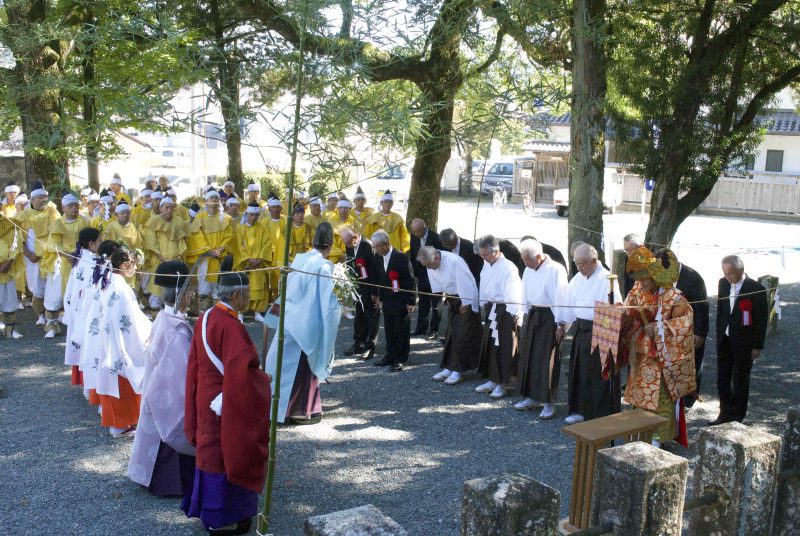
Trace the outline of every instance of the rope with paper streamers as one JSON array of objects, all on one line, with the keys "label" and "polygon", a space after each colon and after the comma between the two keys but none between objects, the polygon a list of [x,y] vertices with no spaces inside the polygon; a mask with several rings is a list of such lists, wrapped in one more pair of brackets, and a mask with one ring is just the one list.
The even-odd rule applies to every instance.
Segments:
[{"label": "rope with paper streamers", "polygon": [[[296,272],[319,277],[337,280],[336,277],[294,269],[286,265],[282,266],[273,266],[251,269],[237,270],[236,273],[243,273],[247,274],[259,272],[267,272],[279,270],[289,273]],[[597,306],[556,304],[537,304],[522,302],[505,302],[499,301],[493,303],[508,305],[516,305],[528,308],[533,307],[567,308],[586,309]],[[408,289],[395,289],[390,286],[358,281],[358,285],[401,292],[410,293],[423,296],[442,297],[442,294]],[[69,253],[60,251],[52,245],[35,237],[35,240],[45,247],[56,251],[59,255],[76,260],[76,262],[88,262],[95,263],[92,261],[86,261]],[[135,274],[147,276],[159,275],[163,277],[188,277],[177,274],[159,274],[136,270]],[[647,306],[636,306],[614,305],[609,304],[602,307],[623,307],[627,309],[643,309]],[[18,230],[25,230],[10,218],[0,213],[0,216],[6,219]],[[715,300],[709,298],[705,300],[699,300],[688,302],[689,304],[704,303],[710,303]],[[232,272],[220,272],[205,273],[205,277],[216,276]],[[761,290],[751,293],[739,294],[743,296],[760,294]],[[778,286],[765,289],[768,293],[774,289],[777,293]],[[200,274],[189,274],[189,277],[200,277]],[[190,253],[197,253],[195,250]]]}]

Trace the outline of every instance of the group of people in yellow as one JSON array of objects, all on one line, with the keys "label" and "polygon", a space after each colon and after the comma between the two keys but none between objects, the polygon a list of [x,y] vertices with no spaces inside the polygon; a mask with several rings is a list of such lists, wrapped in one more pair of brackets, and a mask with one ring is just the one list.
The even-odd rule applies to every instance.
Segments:
[{"label": "group of people in yellow", "polygon": [[[388,190],[381,198],[379,211],[366,206],[367,197],[359,186],[351,202],[341,193],[330,194],[325,203],[318,197],[307,198],[303,191],[283,202],[271,191],[264,201],[259,184],[251,182],[240,197],[234,190],[234,184],[228,180],[220,189],[208,186],[199,200],[188,207],[181,205],[164,176],[141,191],[135,204],[124,190],[122,180],[116,174],[107,188],[99,194],[89,189],[62,195],[60,212],[43,185],[36,183],[27,198],[13,182],[5,188],[0,221],[0,328],[9,339],[23,337],[16,329],[16,312],[24,307],[27,297],[48,339],[59,335],[64,292],[75,257],[79,232],[88,226],[98,229],[103,239],[122,243],[139,254],[137,274],[125,280],[137,292],[141,305],[151,316],[163,306],[160,288],[153,283],[156,267],[162,262],[180,260],[197,267],[197,309],[201,311],[211,307],[222,259],[232,255],[235,270],[249,272],[251,297],[249,311],[258,320],[277,295],[280,267],[289,265],[296,254],[310,250],[315,229],[323,220],[333,225],[335,240],[329,259],[333,262],[344,262],[346,247],[338,233],[346,227],[367,237],[381,228],[388,233],[393,247],[406,253],[410,247],[410,238],[402,216],[392,211],[394,198]],[[287,213],[292,221],[287,257],[286,244]]]}]

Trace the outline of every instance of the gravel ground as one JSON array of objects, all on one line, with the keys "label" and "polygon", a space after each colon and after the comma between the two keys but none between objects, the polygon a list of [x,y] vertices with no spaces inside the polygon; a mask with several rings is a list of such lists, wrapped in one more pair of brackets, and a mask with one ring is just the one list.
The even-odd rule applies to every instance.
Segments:
[{"label": "gravel ground", "polygon": [[[273,533],[280,535],[302,534],[302,523],[307,516],[373,503],[414,534],[458,535],[462,484],[468,479],[513,471],[530,475],[562,491],[562,506],[568,504],[573,446],[561,433],[562,420],[540,421],[535,412],[519,413],[509,408],[511,400],[495,401],[473,392],[477,379],[452,387],[430,381],[437,368],[440,344],[414,338],[411,366],[399,374],[352,359],[338,359],[331,383],[322,386],[326,418],[317,426],[280,428],[278,439],[278,469],[274,494]],[[183,517],[178,500],[154,498],[124,477],[131,441],[111,439],[79,392],[69,384],[69,375],[62,363],[63,344],[48,344],[31,324],[32,313],[23,314],[25,340],[0,342],[0,381],[8,397],[0,400],[0,473],[5,477],[0,493],[0,534],[39,534],[56,527],[61,534],[100,534],[153,535],[202,534],[196,523]],[[780,434],[786,407],[800,397],[800,372],[796,350],[800,285],[784,286],[785,316],[778,335],[769,339],[766,353],[753,372],[752,404],[747,423]],[[690,439],[705,422],[716,416],[714,352],[706,362],[705,401],[690,411]],[[352,328],[349,322],[342,329],[338,351],[347,346]],[[678,453],[694,461],[697,452],[678,448]],[[565,399],[566,373],[562,373],[561,400]],[[564,403],[558,405],[558,417],[566,415]],[[257,346],[261,335],[251,328]]]},{"label": "gravel ground", "polygon": [[[438,342],[413,338],[410,367],[396,374],[367,362],[338,358],[331,383],[321,386],[326,417],[318,426],[280,428],[278,436],[278,463],[275,483],[272,533],[283,536],[302,534],[303,520],[309,516],[372,503],[416,535],[458,535],[462,485],[468,479],[514,471],[530,475],[561,491],[563,515],[569,500],[573,443],[562,435],[569,358],[564,357],[557,418],[540,422],[537,412],[519,413],[509,407],[518,397],[496,402],[473,391],[477,377],[453,387],[433,382],[442,346]],[[21,329],[26,338],[16,341],[0,340],[0,383],[7,397],[0,400],[0,534],[36,535],[56,530],[61,534],[189,535],[202,533],[197,522],[184,518],[177,499],[155,499],[125,477],[131,440],[113,440],[99,425],[99,418],[69,381],[69,372],[63,364],[63,337],[49,343],[32,324],[33,314],[26,310]],[[800,283],[781,286],[784,315],[779,334],[768,339],[766,352],[753,369],[751,407],[746,424],[781,434],[787,406],[800,400],[800,367],[797,346],[800,323]],[[689,412],[690,440],[695,439],[698,429],[717,415],[715,341],[709,338],[702,395],[705,400]],[[350,344],[353,324],[343,320],[336,354]],[[695,462],[697,448],[675,451]],[[251,325],[254,341],[260,349],[261,332]]]}]

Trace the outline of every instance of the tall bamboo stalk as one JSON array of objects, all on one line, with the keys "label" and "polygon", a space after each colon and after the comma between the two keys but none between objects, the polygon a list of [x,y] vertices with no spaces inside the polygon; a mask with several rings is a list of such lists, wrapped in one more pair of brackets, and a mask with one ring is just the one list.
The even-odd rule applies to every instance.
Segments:
[{"label": "tall bamboo stalk", "polygon": [[[267,463],[264,493],[265,498],[263,509],[258,518],[257,531],[260,536],[266,536],[269,527],[273,485],[276,460],[276,445],[278,410],[285,335],[286,287],[287,271],[282,269],[280,279],[280,291],[279,298],[280,310],[277,335],[278,340],[275,375],[273,379],[274,389],[272,398],[269,451]],[[296,73],[297,77],[293,132],[292,133],[291,161],[289,179],[289,190],[287,194],[287,204],[290,213],[287,217],[286,233],[284,247],[284,260],[288,260],[290,251],[290,243],[292,232],[291,201],[293,197],[296,172],[297,153],[300,124],[303,83],[304,57],[307,11],[308,4],[305,2],[302,21],[302,28],[298,50],[299,55]]]}]

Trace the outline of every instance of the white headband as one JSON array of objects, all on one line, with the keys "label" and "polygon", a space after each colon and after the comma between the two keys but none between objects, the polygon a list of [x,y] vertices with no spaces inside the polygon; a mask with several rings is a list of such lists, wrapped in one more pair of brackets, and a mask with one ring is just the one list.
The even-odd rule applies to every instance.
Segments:
[{"label": "white headband", "polygon": [[389,192],[385,193],[384,193],[381,198],[381,202],[386,201],[394,201],[393,195]]},{"label": "white headband", "polygon": [[6,187],[5,188],[4,193],[15,193],[19,194],[20,190],[19,186],[15,185],[10,185]]},{"label": "white headband", "polygon": [[88,187],[86,188],[85,188],[80,192],[82,196],[89,196],[94,191],[90,188]]},{"label": "white headband", "polygon": [[166,205],[170,205],[170,204],[174,205],[175,204],[173,200],[169,197],[165,197],[161,200],[160,205],[161,206]]},{"label": "white headband", "polygon": [[163,199],[164,197],[164,193],[160,191],[156,191],[151,194],[151,198],[154,199]]},{"label": "white headband", "polygon": [[188,208],[188,213],[190,216],[190,217],[194,218],[197,216],[197,212],[190,208],[189,210]]},{"label": "white headband", "polygon": [[215,190],[211,190],[207,192],[206,192],[204,196],[205,200],[208,201],[212,198],[216,198],[219,199],[219,193]]},{"label": "white headband", "polygon": [[255,191],[260,192],[261,189],[259,184],[253,183],[248,185],[246,189],[247,192],[251,192]]},{"label": "white headband", "polygon": [[324,205],[323,204],[322,200],[318,197],[314,197],[310,200],[309,204],[312,205],[316,205],[321,207]]},{"label": "white headband", "polygon": [[35,197],[44,196],[48,196],[49,194],[47,190],[43,188],[38,188],[40,189],[36,189],[31,192],[31,198]]},{"label": "white headband", "polygon": [[248,214],[260,214],[261,212],[261,208],[259,207],[248,206],[246,210],[247,215]]},{"label": "white headband", "polygon": [[267,203],[269,207],[276,206],[281,206],[281,201],[278,199],[274,198],[270,198]]},{"label": "white headband", "polygon": [[343,200],[339,200],[337,204],[337,208],[352,208],[352,204],[349,200],[345,199],[341,199]]},{"label": "white headband", "polygon": [[123,185],[121,178],[117,177],[115,177],[111,179],[110,184],[115,185]]},{"label": "white headband", "polygon": [[15,201],[15,205],[18,204],[27,204],[29,200],[26,194],[22,193],[17,197]]},{"label": "white headband", "polygon": [[230,181],[225,181],[223,185],[223,188],[229,186],[235,188],[235,186],[234,182]]},{"label": "white headband", "polygon": [[71,204],[80,204],[80,200],[74,195],[72,194],[68,194],[62,197],[62,207],[64,207]]},{"label": "white headband", "polygon": [[240,200],[239,202],[238,198],[233,197],[229,197],[226,201],[226,206],[236,205],[240,205]]},{"label": "white headband", "polygon": [[99,194],[95,193],[92,193],[87,196],[87,202],[94,201],[98,201],[101,199],[100,198]]},{"label": "white headband", "polygon": [[100,197],[100,201],[108,204],[112,203],[116,200],[115,197],[107,195],[105,196]]},{"label": "white headband", "polygon": [[331,193],[327,198],[328,200],[335,199],[339,199],[338,195],[334,193]]},{"label": "white headband", "polygon": [[355,199],[366,199],[366,194],[362,192],[358,192],[352,197]]},{"label": "white headband", "polygon": [[152,190],[148,189],[145,189],[140,192],[140,197],[150,196],[153,194]]},{"label": "white headband", "polygon": [[119,214],[121,212],[125,211],[129,211],[131,210],[130,206],[126,203],[121,203],[116,206],[115,210],[115,214]]}]

